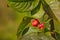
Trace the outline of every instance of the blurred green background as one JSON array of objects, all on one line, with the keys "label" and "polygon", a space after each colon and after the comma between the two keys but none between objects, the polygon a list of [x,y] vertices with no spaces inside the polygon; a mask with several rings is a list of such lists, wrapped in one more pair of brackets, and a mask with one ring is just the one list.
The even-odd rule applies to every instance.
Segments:
[{"label": "blurred green background", "polygon": [[[18,24],[17,26],[17,22],[18,23],[16,20],[16,18],[18,14],[16,14],[16,12],[9,7],[8,8],[7,0],[0,0],[0,40],[17,40],[16,33]],[[17,19],[19,22],[18,18]],[[20,15],[19,14],[19,16],[20,16]]]}]

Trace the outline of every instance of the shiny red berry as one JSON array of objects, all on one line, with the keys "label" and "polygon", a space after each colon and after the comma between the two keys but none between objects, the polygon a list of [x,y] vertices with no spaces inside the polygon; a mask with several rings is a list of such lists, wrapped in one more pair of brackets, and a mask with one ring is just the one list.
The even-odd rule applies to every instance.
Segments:
[{"label": "shiny red berry", "polygon": [[38,26],[39,22],[39,20],[38,19],[34,19],[33,21],[32,19],[32,26]]},{"label": "shiny red berry", "polygon": [[38,26],[39,29],[43,29],[44,27],[44,23],[40,24]]}]

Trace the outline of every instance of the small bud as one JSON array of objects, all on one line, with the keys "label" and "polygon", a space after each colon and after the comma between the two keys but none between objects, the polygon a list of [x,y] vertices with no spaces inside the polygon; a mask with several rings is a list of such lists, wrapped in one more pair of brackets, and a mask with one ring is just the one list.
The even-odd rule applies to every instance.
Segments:
[{"label": "small bud", "polygon": [[40,24],[38,26],[39,29],[43,29],[44,27],[44,23]]},{"label": "small bud", "polygon": [[39,22],[39,20],[35,19],[33,20],[32,21],[32,26],[38,26]]}]

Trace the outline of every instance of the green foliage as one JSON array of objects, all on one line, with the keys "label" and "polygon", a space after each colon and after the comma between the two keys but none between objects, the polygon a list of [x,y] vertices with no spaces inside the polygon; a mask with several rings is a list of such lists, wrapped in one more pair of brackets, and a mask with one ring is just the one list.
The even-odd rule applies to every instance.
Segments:
[{"label": "green foliage", "polygon": [[[17,37],[18,37],[18,40],[55,40],[54,37],[56,37],[57,38],[57,40],[59,40],[58,34],[56,34],[57,35],[52,37],[50,32],[54,32],[54,29],[56,32],[58,32],[58,30],[60,30],[59,28],[59,26],[57,28],[56,21],[57,21],[57,23],[60,22],[60,17],[57,17],[60,16],[59,12],[60,13],[60,8],[59,8],[59,4],[58,4],[59,3],[58,0],[8,0],[8,3],[12,8],[15,9],[15,11],[18,11],[20,14],[25,14],[26,15],[20,16],[23,17],[21,22],[20,23],[19,27],[18,27],[18,30],[17,30]],[[44,30],[39,30],[37,28],[32,28],[32,27],[30,27],[31,25],[29,25],[29,23],[31,24],[31,21],[33,18],[36,18],[39,19],[40,22],[42,23],[43,22],[45,23],[45,27]],[[35,35],[36,33],[41,32],[41,33],[39,33],[39,35],[37,34],[37,35]],[[30,33],[32,33],[32,36],[31,35]],[[56,15],[58,13],[58,15]],[[56,3],[57,3],[57,6]],[[49,34],[48,34],[49,31]],[[55,8],[56,7],[56,9]],[[52,20],[54,20],[52,21]],[[60,33],[60,31],[59,32]],[[28,34],[30,34],[28,35]],[[31,38],[31,37],[33,37]],[[23,39],[23,38],[25,38]],[[55,6],[55,7],[54,6]],[[53,7],[54,7],[54,8]],[[24,16],[24,17],[23,17]],[[52,24],[53,24],[53,25]],[[58,24],[59,25],[59,24]],[[35,32],[35,33],[34,33]],[[33,33],[34,33],[34,34]],[[27,35],[27,36],[26,36]],[[22,39],[21,38],[22,38]],[[35,38],[35,39],[34,38]],[[46,39],[45,39],[46,38]]]},{"label": "green foliage", "polygon": [[46,34],[39,32],[35,33],[37,32],[33,32],[27,35],[24,35],[22,39],[23,40],[55,40],[55,39],[48,35],[48,37]]},{"label": "green foliage", "polygon": [[[17,35],[19,38],[21,34],[22,36],[22,33],[27,26],[29,22],[30,23],[32,18],[28,17],[24,17],[22,21],[19,26],[17,33]],[[25,34],[25,33],[24,32],[24,34]]]},{"label": "green foliage", "polygon": [[19,2],[21,1],[17,2],[14,0],[16,2],[10,1],[12,2],[8,1],[8,5],[9,3],[11,7],[12,7],[17,11],[22,12],[31,11],[32,10],[38,5],[39,1],[39,0],[32,1],[24,2]]},{"label": "green foliage", "polygon": [[23,36],[27,31],[28,33],[29,28],[28,26],[27,28],[25,28],[22,34]]}]

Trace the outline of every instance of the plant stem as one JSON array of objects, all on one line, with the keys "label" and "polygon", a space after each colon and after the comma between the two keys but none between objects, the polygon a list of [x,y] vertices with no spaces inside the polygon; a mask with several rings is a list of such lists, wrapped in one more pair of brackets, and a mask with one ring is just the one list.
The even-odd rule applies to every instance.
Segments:
[{"label": "plant stem", "polygon": [[54,24],[53,18],[50,22],[51,27],[50,25],[51,36],[57,40],[56,35],[56,31],[55,33],[54,29],[55,31]]},{"label": "plant stem", "polygon": [[50,31],[51,31],[55,30],[54,25],[53,18],[50,22],[51,28],[50,26]]}]

